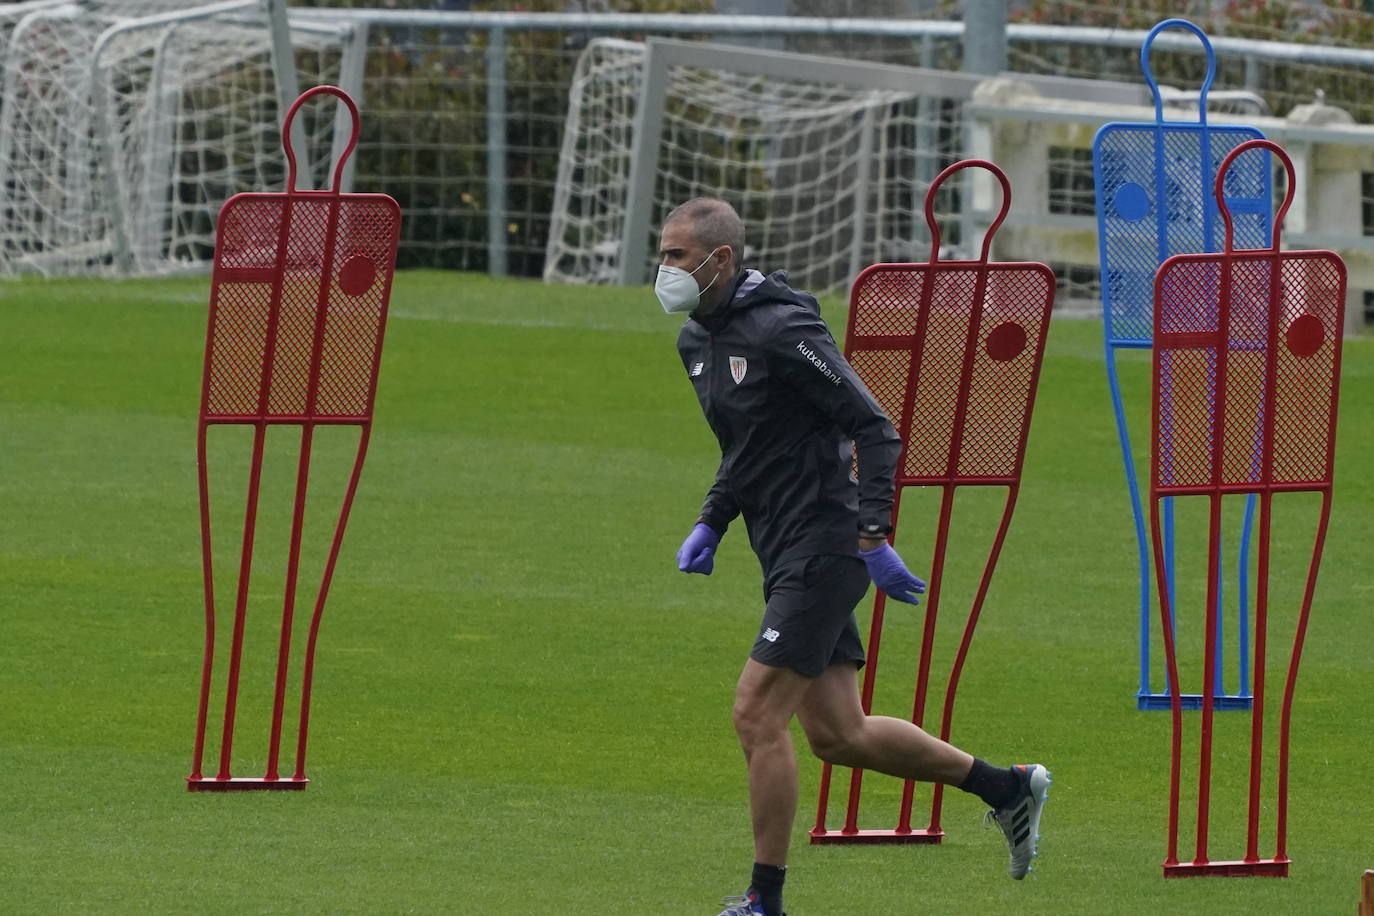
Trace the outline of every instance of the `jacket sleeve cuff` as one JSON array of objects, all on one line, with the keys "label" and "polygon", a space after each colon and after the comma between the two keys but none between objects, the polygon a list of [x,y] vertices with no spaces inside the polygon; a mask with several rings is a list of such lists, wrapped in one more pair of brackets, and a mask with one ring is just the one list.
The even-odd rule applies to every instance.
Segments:
[{"label": "jacket sleeve cuff", "polygon": [[892,529],[891,510],[886,511],[861,511],[858,523],[859,530],[866,530],[875,527],[882,530],[885,537]]},{"label": "jacket sleeve cuff", "polygon": [[704,524],[711,528],[719,537],[723,537],[726,533],[728,526],[728,522],[723,522],[718,518],[705,514],[696,519],[697,523]]}]

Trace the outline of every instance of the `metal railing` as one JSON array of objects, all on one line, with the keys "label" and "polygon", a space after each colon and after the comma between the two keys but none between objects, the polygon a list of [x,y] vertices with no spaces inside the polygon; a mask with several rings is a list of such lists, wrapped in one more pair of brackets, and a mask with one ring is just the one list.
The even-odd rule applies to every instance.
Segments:
[{"label": "metal railing", "polygon": [[[964,24],[956,21],[656,14],[467,12],[302,8],[290,10],[293,21],[343,21],[369,26],[370,43],[364,84],[365,132],[359,156],[359,185],[396,193],[411,214],[403,244],[403,265],[449,267],[533,276],[540,274],[566,103],[566,89],[578,51],[593,37],[673,36],[722,40],[784,40],[784,47],[871,61],[957,67]],[[1374,50],[1220,37],[1212,41],[1218,56],[1244,68],[1246,86],[1280,113],[1296,101],[1285,86],[1267,86],[1255,75],[1280,64],[1339,69],[1374,91]],[[1011,24],[1007,35],[1011,48],[1103,47],[1124,58],[1139,50],[1145,31]],[[1165,33],[1156,45],[1166,52],[1195,52],[1195,38]]]}]

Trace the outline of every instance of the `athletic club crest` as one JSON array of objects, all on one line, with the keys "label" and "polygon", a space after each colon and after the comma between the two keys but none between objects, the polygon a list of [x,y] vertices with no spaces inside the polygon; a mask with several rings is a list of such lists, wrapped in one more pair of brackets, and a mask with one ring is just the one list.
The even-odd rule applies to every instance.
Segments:
[{"label": "athletic club crest", "polygon": [[747,358],[736,356],[729,356],[730,371],[734,381],[737,385],[741,383],[745,377],[747,370]]}]

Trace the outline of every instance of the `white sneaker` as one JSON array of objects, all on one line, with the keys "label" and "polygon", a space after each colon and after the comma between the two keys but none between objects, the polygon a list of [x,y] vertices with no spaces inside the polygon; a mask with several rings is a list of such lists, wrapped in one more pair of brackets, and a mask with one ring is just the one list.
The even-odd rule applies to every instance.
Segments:
[{"label": "white sneaker", "polygon": [[724,897],[722,903],[728,907],[717,916],[756,916],[764,913],[763,906],[753,894]]},{"label": "white sneaker", "polygon": [[1048,788],[1052,783],[1051,774],[1042,764],[1016,765],[1013,769],[1023,780],[1023,787],[1016,799],[1002,808],[988,811],[984,825],[995,821],[1005,836],[1009,849],[1009,874],[1013,879],[1021,880],[1030,869],[1031,860],[1037,857],[1036,847],[1039,839],[1039,827],[1041,815],[1048,798]]}]

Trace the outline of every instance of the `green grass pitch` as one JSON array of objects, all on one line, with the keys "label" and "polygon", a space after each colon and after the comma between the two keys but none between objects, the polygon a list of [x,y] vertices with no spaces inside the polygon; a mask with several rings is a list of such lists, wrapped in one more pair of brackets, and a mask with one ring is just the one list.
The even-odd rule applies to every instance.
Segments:
[{"label": "green grass pitch", "polygon": [[[194,447],[207,280],[10,282],[0,287],[0,904],[8,912],[392,912],[490,914],[709,914],[720,895],[742,891],[751,857],[742,765],[728,718],[732,689],[760,615],[759,571],[740,529],[726,537],[713,577],[683,577],[672,559],[715,469],[717,452],[673,351],[678,320],[663,316],[650,291],[563,288],[453,274],[411,273],[397,278],[373,439],[320,641],[307,792],[219,796],[186,793],[203,634]],[[956,742],[998,763],[1043,760],[1056,774],[1037,871],[1022,884],[1005,877],[1005,847],[972,797],[949,793],[941,847],[809,847],[819,764],[805,756],[788,902],[791,913],[1351,913],[1362,869],[1373,867],[1374,631],[1369,522],[1374,513],[1374,340],[1347,342],[1334,515],[1295,702],[1289,880],[1163,880],[1169,716],[1135,711],[1137,628],[1133,547],[1095,322],[1054,322],[1017,512],[965,674],[955,721]],[[291,464],[290,433],[272,438],[239,726],[240,775],[253,775],[263,759]],[[1279,679],[1316,501],[1295,496],[1278,514],[1271,684]],[[1219,714],[1212,858],[1239,858],[1247,747],[1240,717]],[[992,493],[959,500],[937,672],[991,528]],[[220,429],[211,440],[223,614],[246,438]],[[907,715],[921,609],[894,608],[885,638],[877,711]],[[899,547],[915,570],[926,569],[934,500],[913,492],[904,507]],[[316,494],[336,493],[349,434],[322,435]],[[864,826],[895,822],[895,784],[871,777]],[[1198,575],[1200,509],[1182,506],[1181,576]],[[318,570],[325,503],[312,502],[305,570]],[[1143,394],[1146,360],[1125,361],[1127,394]],[[1196,633],[1200,599],[1185,587],[1180,619]],[[1184,633],[1185,677],[1197,677],[1197,643]],[[1273,810],[1265,809],[1262,852],[1272,852]],[[1195,742],[1185,754],[1185,786],[1195,779]],[[844,306],[831,300],[826,312],[838,335]]]}]

